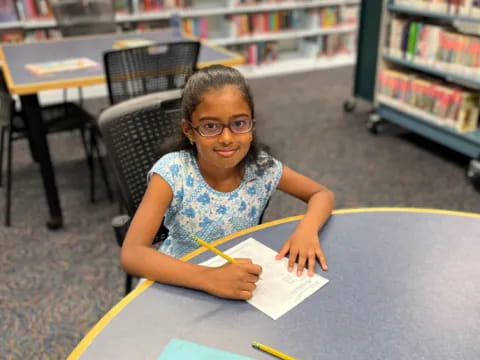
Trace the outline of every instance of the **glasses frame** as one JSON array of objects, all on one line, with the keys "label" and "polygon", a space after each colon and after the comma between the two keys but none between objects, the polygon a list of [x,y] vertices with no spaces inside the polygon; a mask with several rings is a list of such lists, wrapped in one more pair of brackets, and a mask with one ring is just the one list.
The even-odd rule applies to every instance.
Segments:
[{"label": "glasses frame", "polygon": [[[222,134],[226,127],[228,127],[228,128],[232,134],[239,135],[248,134],[246,133],[252,132],[255,128],[256,120],[254,119],[249,119],[247,120],[251,120],[251,126],[249,130],[243,133],[239,133],[232,130],[231,127],[231,123],[234,121],[239,121],[237,120],[233,120],[228,123],[229,124],[225,124],[222,122],[218,122],[222,127],[221,131],[216,135],[203,135],[200,131],[199,129],[201,125],[200,125],[196,127],[193,125],[191,121],[188,121],[189,126],[198,133],[201,137],[212,138],[219,136]],[[246,119],[242,119],[240,120],[244,120]]]}]

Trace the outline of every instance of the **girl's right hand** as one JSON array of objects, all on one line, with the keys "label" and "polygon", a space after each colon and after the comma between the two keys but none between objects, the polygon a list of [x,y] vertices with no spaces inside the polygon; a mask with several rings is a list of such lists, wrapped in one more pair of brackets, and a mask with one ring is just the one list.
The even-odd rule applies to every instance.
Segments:
[{"label": "girl's right hand", "polygon": [[219,267],[206,268],[205,277],[205,286],[204,290],[208,293],[220,297],[230,299],[248,300],[253,296],[253,292],[256,288],[256,284],[262,271],[261,266],[255,264],[249,259],[234,259],[238,262],[235,264],[227,263]]}]

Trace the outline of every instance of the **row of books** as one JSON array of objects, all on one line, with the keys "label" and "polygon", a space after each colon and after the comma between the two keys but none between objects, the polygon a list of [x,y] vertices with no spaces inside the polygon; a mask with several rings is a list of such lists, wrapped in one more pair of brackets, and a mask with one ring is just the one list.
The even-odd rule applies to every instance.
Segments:
[{"label": "row of books", "polygon": [[331,34],[327,35],[303,38],[299,42],[299,52],[306,58],[313,58],[321,56],[331,57],[339,55],[354,54],[356,50],[356,33],[346,33],[344,34]]},{"label": "row of books", "polygon": [[419,111],[425,115],[425,118],[430,119],[440,125],[449,127],[455,129],[460,132],[468,132],[476,130],[478,122],[480,93],[473,92],[434,80],[411,73],[404,72],[393,70],[385,70],[379,74],[379,93],[384,97],[395,102],[402,108],[409,110]]},{"label": "row of books", "polygon": [[124,0],[132,3],[128,8],[130,13],[132,13],[168,10],[190,8],[194,5],[193,0]]},{"label": "row of books", "polygon": [[[46,19],[52,18],[53,14],[50,5],[49,0],[0,0],[0,22],[8,22],[29,20]],[[169,9],[180,9],[192,7],[193,0],[113,0],[116,12],[120,14],[127,13],[132,13],[152,11],[157,11]]]},{"label": "row of books", "polygon": [[[60,30],[56,28],[47,28],[43,29],[38,29],[30,30],[16,29],[0,30],[0,43],[29,42],[51,39],[58,39],[62,38]],[[118,32],[129,31],[136,31],[141,32],[168,27],[168,21],[151,22],[141,22],[135,23],[133,27],[118,26]]]},{"label": "row of books", "polygon": [[326,7],[314,9],[310,9],[306,11],[301,10],[269,12],[244,15],[234,15],[229,17],[233,27],[230,32],[235,36],[239,36],[284,30],[301,29],[328,28],[349,24],[354,24],[357,22],[358,10],[358,6],[344,7],[334,6],[336,7]]},{"label": "row of books", "polygon": [[480,17],[480,1],[476,0],[394,0],[395,5],[405,6],[423,10],[437,12],[452,15]]},{"label": "row of books", "polygon": [[289,30],[302,27],[301,23],[302,23],[301,19],[305,14],[301,11],[281,11],[277,12],[272,12],[258,13],[246,15],[234,15],[229,17],[232,27],[231,29],[233,36],[239,36],[284,30]]},{"label": "row of books", "polygon": [[196,18],[184,19],[182,23],[183,32],[187,35],[193,36],[197,37],[201,39],[207,39],[209,34],[209,28],[208,19],[205,17]]},{"label": "row of books", "polygon": [[246,44],[229,45],[229,49],[241,54],[247,59],[247,64],[254,65],[266,64],[278,61],[280,59],[298,58],[315,60],[314,59],[322,57],[331,57],[339,55],[354,54],[355,38],[354,34],[332,34],[297,40],[288,39],[288,40],[258,42]]},{"label": "row of books", "polygon": [[30,42],[42,40],[53,39],[57,39],[61,38],[61,34],[59,30],[51,28],[53,29],[41,29],[22,31],[24,30],[12,30],[4,31],[0,32],[0,42],[5,43],[16,43],[25,41],[26,42]]},{"label": "row of books", "polygon": [[406,19],[394,18],[390,24],[390,33],[387,39],[387,53],[392,56],[399,57],[424,65],[433,67],[445,71],[468,75],[480,75],[480,38],[475,36],[466,35],[452,32],[440,26],[417,22],[410,21]]},{"label": "row of books", "polygon": [[286,3],[305,2],[305,0],[230,0],[234,5],[239,6],[257,5],[262,4],[267,4],[278,3],[276,4]]}]

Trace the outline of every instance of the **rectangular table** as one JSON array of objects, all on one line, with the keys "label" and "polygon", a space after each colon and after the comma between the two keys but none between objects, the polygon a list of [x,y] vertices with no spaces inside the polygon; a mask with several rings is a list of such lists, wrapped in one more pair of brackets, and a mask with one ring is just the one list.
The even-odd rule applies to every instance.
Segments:
[{"label": "rectangular table", "polygon": [[[49,219],[46,225],[51,229],[56,229],[62,227],[63,223],[62,213],[56,184],[55,175],[49,151],[45,128],[41,116],[38,92],[48,90],[61,89],[101,84],[105,83],[103,64],[103,52],[111,50],[116,40],[133,39],[145,39],[160,43],[186,40],[181,36],[175,34],[171,28],[149,32],[137,33],[124,33],[72,38],[50,41],[41,41],[33,43],[5,44],[0,45],[0,59],[9,90],[11,94],[19,95],[26,123],[30,145],[38,160],[49,211]],[[26,69],[26,64],[41,63],[82,57],[86,57],[99,63],[98,67],[46,75],[35,75]],[[202,43],[199,58],[199,67],[204,67],[212,64],[219,63],[226,65],[238,65],[244,62],[243,57],[207,43]]]}]

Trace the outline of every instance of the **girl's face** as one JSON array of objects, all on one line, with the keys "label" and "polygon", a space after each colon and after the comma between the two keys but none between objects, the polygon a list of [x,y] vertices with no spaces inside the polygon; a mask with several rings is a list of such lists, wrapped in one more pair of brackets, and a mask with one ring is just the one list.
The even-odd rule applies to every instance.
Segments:
[{"label": "girl's face", "polygon": [[[191,125],[201,131],[198,127],[200,126],[209,130],[213,128],[217,128],[222,125],[229,125],[235,129],[241,129],[252,120],[252,116],[250,107],[244,99],[240,90],[235,85],[227,85],[219,90],[210,90],[203,95],[202,99],[191,116]],[[229,127],[224,127],[222,132],[218,136],[208,137],[202,136],[185,121],[183,123],[183,130],[186,136],[193,140],[197,149],[198,157],[198,161],[203,165],[224,169],[230,169],[236,167],[246,155],[248,153],[253,137],[253,130],[246,133],[240,134],[231,131]]]}]

